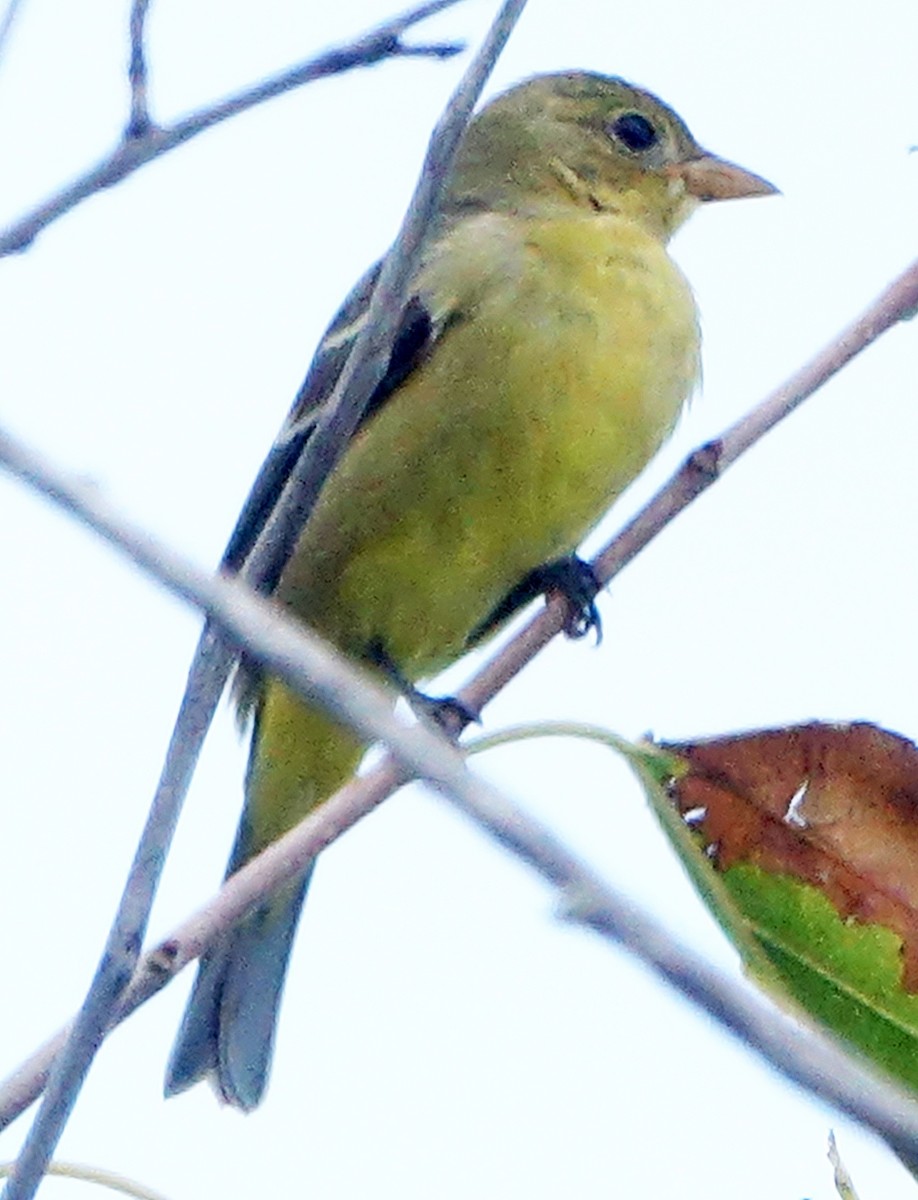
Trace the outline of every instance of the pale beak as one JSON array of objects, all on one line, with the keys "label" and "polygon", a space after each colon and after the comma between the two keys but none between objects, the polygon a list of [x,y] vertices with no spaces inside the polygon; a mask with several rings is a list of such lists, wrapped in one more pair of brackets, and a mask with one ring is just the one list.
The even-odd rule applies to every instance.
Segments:
[{"label": "pale beak", "polygon": [[682,179],[689,194],[702,201],[708,201],[779,194],[779,190],[765,179],[735,164],[711,154],[704,153],[699,157],[669,166],[668,172]]}]

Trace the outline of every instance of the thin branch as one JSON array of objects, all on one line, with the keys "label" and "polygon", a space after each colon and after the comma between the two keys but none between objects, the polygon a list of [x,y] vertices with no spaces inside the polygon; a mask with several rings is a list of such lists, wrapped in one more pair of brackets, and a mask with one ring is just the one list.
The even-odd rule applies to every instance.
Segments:
[{"label": "thin branch", "polygon": [[[461,754],[440,733],[419,725],[408,725],[394,711],[394,695],[300,624],[289,619],[278,606],[252,592],[244,583],[200,570],[124,519],[93,487],[59,469],[12,438],[0,433],[0,461],[17,477],[31,485],[104,537],[176,595],[201,608],[220,625],[224,637],[257,656],[269,670],[361,734],[366,742],[381,741],[393,748],[400,763],[395,783],[417,775],[439,788],[461,793],[494,790],[471,775]],[[107,1010],[95,1009],[86,1034],[78,1020],[54,1069],[54,1075],[66,1070],[72,1055],[83,1052],[88,1041],[100,1042],[118,1005],[112,1004]],[[109,993],[128,982],[122,978],[131,948],[109,946],[105,956],[115,960],[114,982],[106,988]],[[28,1167],[28,1176],[13,1176],[7,1186],[10,1200],[31,1176],[32,1155],[19,1158]],[[47,1098],[41,1113],[55,1108]]]},{"label": "thin branch", "polygon": [[264,577],[276,577],[276,568],[286,563],[320,491],[358,425],[370,397],[385,371],[424,240],[447,184],[459,142],[489,74],[525,6],[527,0],[506,0],[431,135],[421,174],[397,238],[385,260],[372,295],[365,324],[335,386],[326,411],[309,438],[278,503],[246,563],[245,576],[257,586]]},{"label": "thin branch", "polygon": [[[83,1082],[137,960],[164,861],[199,752],[232,663],[232,655],[206,625],[194,659],[164,768],[103,955],[78,1017],[53,1068],[42,1105],[3,1193],[4,1200],[31,1200],[51,1158]],[[428,226],[433,217],[455,150],[479,93],[526,0],[506,0],[435,130],[412,204],[374,294],[368,319],[385,319],[392,304],[400,314]],[[344,373],[357,358],[346,388],[339,386],[334,395],[342,399],[331,415],[346,403],[356,407],[355,425],[376,381],[367,377],[375,358],[384,363],[390,351],[370,329],[370,337],[360,338]],[[425,8],[386,26],[389,47],[401,47],[400,35],[408,25],[449,5],[456,0],[432,0]],[[346,424],[320,442],[327,474],[334,464],[333,449],[337,437],[338,454],[351,433]],[[141,12],[131,38],[142,39],[143,23]],[[335,710],[334,696],[343,685],[339,679],[327,697]],[[380,733],[367,729],[368,740],[378,740]],[[360,723],[351,712],[348,719],[360,729]],[[301,524],[309,510],[299,507]],[[395,331],[394,322],[388,336],[390,347]],[[245,575],[257,568],[246,563]]]},{"label": "thin branch", "polygon": [[[239,646],[254,647],[260,658],[266,642],[271,646],[263,660],[265,667],[353,728],[366,740],[392,745],[408,775],[419,775],[438,787],[461,793],[486,787],[471,775],[461,754],[438,733],[422,726],[408,726],[393,712],[395,698],[311,632],[289,620],[275,604],[253,593],[240,581],[211,575],[189,564],[120,517],[114,507],[95,494],[93,487],[74,481],[8,437],[0,436],[0,459],[18,477],[38,488],[125,550],[136,564],[163,582],[175,594],[199,606],[203,598],[205,612],[219,622],[223,635]],[[135,891],[148,892],[157,879],[161,861],[151,862],[142,836],[118,915],[86,1002],[54,1067],[44,1102],[4,1191],[5,1200],[19,1200],[34,1193],[75,1100],[74,1082],[81,1083],[132,975],[151,897],[145,894],[139,903]],[[128,922],[140,906],[143,910],[139,933]]]},{"label": "thin branch", "polygon": [[0,61],[4,54],[12,27],[24,4],[24,0],[9,0],[0,20]]},{"label": "thin branch", "polygon": [[[694,451],[661,489],[598,555],[591,565],[601,583],[607,584],[668,524],[745,452],[887,330],[901,321],[913,317],[918,306],[918,260],[903,271],[866,310],[805,365],[718,438]],[[563,627],[569,611],[561,598],[554,598],[485,665],[458,697],[473,712],[479,712]]]},{"label": "thin branch", "polygon": [[[200,606],[222,624],[231,636],[310,702],[320,701],[338,716],[345,716],[365,735],[380,732],[400,761],[387,760],[367,777],[355,779],[225,883],[217,901],[198,913],[144,959],[115,1017],[120,1019],[164,985],[172,975],[206,947],[218,928],[226,928],[262,897],[267,880],[276,887],[296,876],[313,856],[414,772],[419,771],[472,821],[559,890],[563,916],[624,947],[789,1078],[876,1131],[908,1162],[918,1162],[918,1105],[902,1088],[868,1070],[823,1034],[801,1034],[800,1026],[678,945],[659,924],[601,881],[546,829],[493,788],[470,775],[460,755],[440,737],[419,726],[407,727],[393,716],[387,697],[377,684],[362,682],[360,671],[266,601],[236,581],[207,576],[127,523],[82,483],[52,469],[9,438],[0,439],[0,458],[12,471],[96,529],[174,593]],[[0,1122],[5,1126],[34,1096],[66,1031],[0,1087]]]},{"label": "thin branch", "polygon": [[130,47],[128,70],[128,78],[130,90],[130,112],[124,136],[126,140],[141,138],[151,127],[148,99],[148,74],[145,47],[145,29],[150,0],[133,0],[131,8],[129,25]]},{"label": "thin branch", "polygon": [[[312,858],[406,782],[406,775],[390,757],[365,776],[355,777],[309,817],[234,874],[209,901],[139,960],[133,979],[122,996],[111,1026],[120,1022],[160,991],[177,973],[201,954],[220,934],[230,928],[256,904],[301,871]],[[50,1072],[73,1027],[68,1024],[43,1044],[0,1085],[0,1133],[41,1096]]]},{"label": "thin branch", "polygon": [[[546,830],[524,812],[503,799],[496,805],[460,806],[472,820],[561,891],[562,915],[621,945],[786,1076],[878,1133],[909,1163],[918,1158],[918,1105],[902,1088],[866,1069],[824,1034],[805,1030],[742,985],[725,977],[673,940],[664,928],[598,879]],[[169,980],[271,890],[294,878],[308,861],[406,780],[404,774],[391,758],[367,775],[354,780],[227,881],[214,899],[188,919],[142,959],[115,1018],[120,1021],[159,991]],[[60,1031],[0,1087],[0,1129],[4,1128],[36,1098],[68,1030]]]},{"label": "thin branch", "polygon": [[[206,609],[254,657],[312,701],[324,704],[368,738],[378,736],[398,753],[401,766],[389,760],[369,776],[354,781],[227,883],[217,908],[216,923],[234,920],[264,893],[268,868],[272,887],[296,874],[310,857],[404,780],[406,765],[428,778],[476,821],[563,891],[569,916],[609,938],[621,942],[784,1073],[880,1133],[907,1163],[918,1164],[918,1115],[913,1101],[899,1088],[878,1080],[821,1037],[801,1042],[797,1027],[675,945],[663,930],[598,881],[547,832],[467,772],[455,752],[423,727],[406,728],[394,717],[380,688],[357,683],[361,674],[298,625],[288,622],[274,607],[233,581],[208,578],[135,528],[101,500],[98,491],[53,468],[10,438],[0,438],[0,462],[101,534],[176,593]],[[721,441],[735,457],[862,348],[910,310],[918,296],[918,265],[914,266],[832,346],[725,435]],[[216,918],[199,914],[145,960],[118,1011],[122,1016],[207,944]],[[65,1035],[58,1035],[0,1088],[0,1126],[9,1122],[37,1095]],[[561,629],[564,607],[555,601],[515,640],[531,646],[533,630],[548,621]],[[598,560],[617,571],[634,554],[627,538],[624,556],[615,567],[617,540]],[[494,673],[487,668],[462,696],[470,697]],[[675,488],[683,507],[698,492]]]},{"label": "thin branch", "polygon": [[378,741],[396,746],[395,754],[409,774],[421,777],[438,787],[463,793],[486,785],[474,781],[459,750],[435,728],[408,722],[393,711],[397,695],[302,623],[289,617],[281,606],[261,596],[236,578],[210,573],[198,567],[120,514],[116,506],[102,496],[97,486],[60,467],[12,436],[0,431],[0,465],[101,536],[175,596],[202,610],[236,647],[255,657],[265,669],[357,732],[366,743]]},{"label": "thin branch", "polygon": [[602,556],[601,569],[613,575],[635,556],[672,518],[715,481],[723,471],[883,333],[901,321],[914,317],[918,306],[918,263],[917,259],[899,275],[868,308],[805,365],[752,410],[716,439],[692,454],[659,493],[624,529],[608,552]]},{"label": "thin branch", "polygon": [[143,166],[216,125],[284,93],[321,78],[376,64],[387,59],[403,57],[452,57],[464,48],[458,43],[441,43],[411,46],[401,41],[405,32],[419,22],[455,4],[460,0],[431,0],[417,8],[380,26],[351,43],[337,47],[271,77],[214,105],[205,107],[167,128],[148,124],[142,136],[125,136],[111,154],[66,187],[0,232],[0,258],[25,250],[44,229],[88,198],[116,184]]}]

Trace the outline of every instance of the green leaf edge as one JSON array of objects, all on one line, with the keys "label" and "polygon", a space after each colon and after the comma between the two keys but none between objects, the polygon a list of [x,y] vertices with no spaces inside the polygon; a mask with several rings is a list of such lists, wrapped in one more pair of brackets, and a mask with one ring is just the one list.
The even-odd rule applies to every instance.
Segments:
[{"label": "green leaf edge", "polygon": [[633,770],[658,821],[669,838],[691,880],[741,955],[747,970],[768,991],[774,991],[776,999],[783,1001],[787,992],[769,958],[753,935],[721,879],[704,857],[693,834],[685,824],[670,798],[668,790],[672,782],[687,772],[688,766],[680,757],[648,740],[630,741],[604,727],[591,723],[567,721],[540,721],[507,727],[464,743],[463,748],[470,755],[535,738],[554,737],[585,739],[610,749],[624,757]]},{"label": "green leaf edge", "polygon": [[[845,918],[819,888],[786,873],[770,872],[751,864],[737,864],[720,873],[705,855],[703,836],[687,826],[659,779],[639,768],[651,807],[695,886],[741,957],[747,974],[782,1007],[839,1037],[881,1069],[918,1092],[918,994],[906,992],[902,982],[901,937],[882,924]],[[670,754],[675,767],[665,782],[670,783],[688,770],[685,762]],[[795,928],[810,939],[807,950],[786,933]],[[847,1004],[847,1019],[840,1019],[833,1010]],[[813,992],[823,992],[823,1004],[813,1005]],[[814,955],[811,946],[818,945],[824,953]]]},{"label": "green leaf edge", "polygon": [[[843,918],[829,899],[816,887],[787,874],[769,872],[750,864],[738,864],[720,873],[704,853],[702,836],[687,826],[669,794],[673,782],[690,770],[684,760],[649,741],[631,742],[600,726],[575,722],[538,722],[514,727],[476,739],[466,747],[470,754],[536,737],[570,737],[591,740],[623,755],[635,773],[653,812],[695,888],[740,955],[746,974],[784,1009],[843,1038],[851,1047],[918,1092],[918,995],[905,992],[901,982],[901,938],[883,925]],[[824,962],[780,936],[761,913],[764,902],[795,913],[789,927],[800,926],[800,914],[819,931],[818,942],[845,957],[873,942],[868,965],[873,984],[879,976],[886,980],[883,990],[854,987],[851,975],[832,975]],[[914,1062],[911,1074],[901,1068],[902,1047],[892,1046],[878,1053],[874,1041],[850,1033],[851,1024],[825,1017],[825,1011],[802,999],[799,979],[802,972],[810,980],[841,995],[849,1008],[859,1007],[878,1031],[890,1030],[908,1043],[906,1058]],[[911,1022],[889,1006],[889,998],[915,1013]]]},{"label": "green leaf edge", "polygon": [[724,882],[748,925],[772,962],[789,995],[808,1016],[843,1038],[878,1066],[918,1092],[918,994],[907,992],[902,983],[901,938],[882,924],[842,917],[829,899],[818,888],[786,874],[774,874],[749,864],[737,864],[724,873]]},{"label": "green leaf edge", "polygon": [[[643,754],[629,759],[643,787],[652,811],[676,851],[682,865],[699,894],[741,956],[746,971],[765,990],[782,1005],[786,1003],[787,991],[780,974],[753,933],[739,906],[728,889],[721,874],[717,872],[705,854],[701,837],[687,826],[670,796],[669,789],[672,783],[688,771],[687,764],[678,756],[660,751],[645,742],[639,748]],[[651,758],[650,750],[656,751]]]}]

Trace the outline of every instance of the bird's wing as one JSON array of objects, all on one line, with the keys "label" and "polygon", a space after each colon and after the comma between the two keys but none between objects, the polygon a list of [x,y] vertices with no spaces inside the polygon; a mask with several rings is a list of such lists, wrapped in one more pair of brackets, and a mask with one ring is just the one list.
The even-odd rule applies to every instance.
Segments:
[{"label": "bird's wing", "polygon": [[[221,569],[239,571],[264,527],[305,445],[322,415],[356,339],[364,325],[370,300],[382,265],[378,262],[358,282],[331,323],[319,346],[282,429],[265,459],[229,539],[221,561]],[[448,321],[444,318],[434,320],[424,299],[415,293],[409,300],[402,315],[386,370],[370,398],[360,422],[364,425],[380,408],[418,364],[425,359]],[[284,565],[279,563],[274,575],[263,583],[263,589],[270,594],[276,586]]]}]

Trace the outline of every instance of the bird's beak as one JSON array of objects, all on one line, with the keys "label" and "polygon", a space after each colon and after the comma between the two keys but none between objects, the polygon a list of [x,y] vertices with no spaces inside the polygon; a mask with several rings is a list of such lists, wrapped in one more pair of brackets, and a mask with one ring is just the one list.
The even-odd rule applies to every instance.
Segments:
[{"label": "bird's beak", "polygon": [[735,164],[708,153],[703,152],[700,156],[671,166],[668,171],[683,180],[687,192],[701,201],[708,201],[779,194],[776,187],[761,177]]}]

